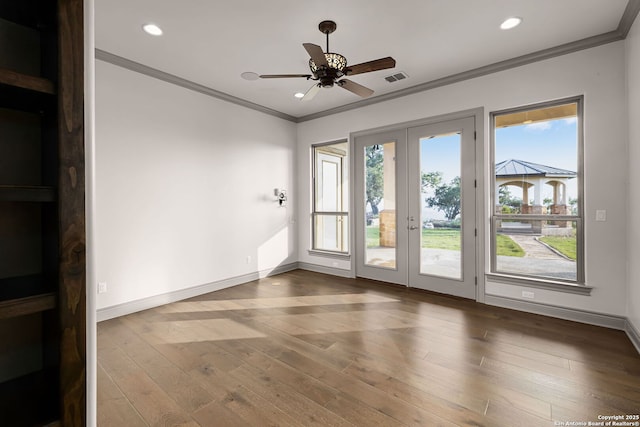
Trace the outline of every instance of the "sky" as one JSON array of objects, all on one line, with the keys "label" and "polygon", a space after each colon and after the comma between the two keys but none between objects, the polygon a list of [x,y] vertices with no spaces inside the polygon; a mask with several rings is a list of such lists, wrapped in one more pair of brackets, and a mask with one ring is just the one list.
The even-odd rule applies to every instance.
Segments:
[{"label": "sky", "polygon": [[[560,119],[530,124],[497,129],[495,139],[496,144],[495,151],[495,162],[498,163],[505,160],[512,159],[524,160],[548,166],[552,166],[577,172],[578,168],[577,118]],[[577,197],[577,179],[570,179],[567,185],[567,200]],[[552,198],[553,192],[551,186],[544,186],[543,191],[543,198]],[[513,196],[522,197],[522,192],[516,187],[508,187]]]},{"label": "sky", "polygon": [[[577,171],[577,118],[568,118],[548,121],[497,129],[495,137],[495,163],[511,159],[523,160],[544,165]],[[439,171],[443,173],[444,181],[448,183],[454,177],[460,174],[460,136],[455,134],[430,138],[424,138],[420,140],[420,158],[422,172]],[[423,200],[423,219],[444,219],[444,215],[440,212],[426,207]],[[571,179],[567,186],[568,199],[577,197],[577,179]],[[512,196],[521,198],[522,194],[518,187],[509,187]],[[543,198],[552,196],[552,190],[551,186],[544,186],[543,191]]]}]

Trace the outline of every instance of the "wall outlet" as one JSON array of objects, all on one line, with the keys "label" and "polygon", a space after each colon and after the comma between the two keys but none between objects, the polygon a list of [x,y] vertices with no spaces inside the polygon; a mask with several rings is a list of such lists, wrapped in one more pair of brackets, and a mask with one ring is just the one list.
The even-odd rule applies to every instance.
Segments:
[{"label": "wall outlet", "polygon": [[596,210],[596,221],[602,221],[602,222],[606,221],[606,210]]},{"label": "wall outlet", "polygon": [[525,298],[534,299],[535,297],[535,296],[534,292],[528,291],[522,291],[522,297]]},{"label": "wall outlet", "polygon": [[251,263],[252,259],[252,257],[251,256],[247,256],[246,259],[246,263],[249,264]]},{"label": "wall outlet", "polygon": [[98,292],[99,294],[106,293],[107,291],[107,282],[99,282],[98,285]]}]

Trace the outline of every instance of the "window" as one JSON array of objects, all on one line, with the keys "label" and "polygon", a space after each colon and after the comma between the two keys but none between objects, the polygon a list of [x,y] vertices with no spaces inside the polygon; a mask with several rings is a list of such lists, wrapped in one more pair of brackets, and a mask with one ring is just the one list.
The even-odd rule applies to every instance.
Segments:
[{"label": "window", "polygon": [[315,250],[347,254],[349,250],[348,215],[348,161],[347,156],[348,150],[347,141],[332,143],[313,146],[313,185],[312,242],[312,249]]},{"label": "window", "polygon": [[582,196],[583,192],[582,159],[582,97],[493,113],[491,117],[494,173],[492,203],[494,207],[492,218],[492,273],[573,284],[584,284],[583,262],[583,223]]}]

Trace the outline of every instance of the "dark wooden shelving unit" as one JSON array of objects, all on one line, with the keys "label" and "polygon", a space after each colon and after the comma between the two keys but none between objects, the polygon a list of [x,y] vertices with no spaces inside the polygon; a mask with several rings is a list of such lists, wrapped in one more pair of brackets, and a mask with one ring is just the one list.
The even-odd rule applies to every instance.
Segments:
[{"label": "dark wooden shelving unit", "polygon": [[52,202],[56,201],[56,192],[54,187],[38,186],[24,186],[0,185],[0,201],[29,202]]},{"label": "dark wooden shelving unit", "polygon": [[0,344],[0,425],[21,426],[86,426],[85,342],[86,322],[84,176],[83,0],[0,0]]},{"label": "dark wooden shelving unit", "polygon": [[56,306],[56,294],[50,291],[49,293],[37,294],[20,298],[12,298],[5,301],[0,301],[0,319],[15,317],[41,312],[54,309]]},{"label": "dark wooden shelving unit", "polygon": [[20,88],[36,92],[54,95],[56,92],[54,83],[46,78],[36,77],[16,72],[8,69],[0,68],[0,84],[6,85],[12,87]]}]

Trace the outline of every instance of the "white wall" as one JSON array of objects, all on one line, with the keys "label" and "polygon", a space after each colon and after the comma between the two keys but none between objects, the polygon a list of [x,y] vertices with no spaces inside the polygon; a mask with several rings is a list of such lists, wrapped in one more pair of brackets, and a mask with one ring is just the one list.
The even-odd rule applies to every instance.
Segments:
[{"label": "white wall", "polygon": [[288,189],[291,200],[295,200],[296,152],[296,129],[293,123],[210,97],[97,60],[96,67],[96,192],[95,245],[97,281],[108,283],[108,292],[98,295],[97,310],[270,269],[297,261],[297,241],[294,202],[285,208],[279,208],[272,191],[277,187]]},{"label": "white wall", "polygon": [[[536,289],[536,302],[608,314],[626,316],[627,281],[626,266],[627,217],[625,197],[627,186],[627,123],[625,85],[624,42],[617,42],[591,49],[400,98],[299,124],[298,129],[298,154],[300,185],[304,190],[308,184],[310,148],[312,144],[346,137],[353,132],[480,107],[485,107],[485,128],[484,135],[485,157],[488,153],[489,137],[488,114],[493,111],[581,94],[585,95],[585,140],[586,274],[587,284],[596,288],[589,297]],[[338,268],[350,269],[350,263],[311,255],[306,251],[310,247],[309,190],[299,193],[299,261],[329,267],[338,262]],[[513,298],[521,298],[522,287],[487,282],[485,287],[488,294]],[[607,222],[594,222],[595,209],[607,209]],[[485,176],[485,188],[489,188],[489,177]]]},{"label": "white wall", "polygon": [[637,331],[640,331],[640,262],[640,223],[638,214],[640,210],[640,158],[640,100],[640,46],[640,20],[637,18],[626,40],[627,56],[627,84],[629,128],[629,193],[628,208],[630,213],[627,232],[628,240],[629,276],[628,303],[628,318]]}]

